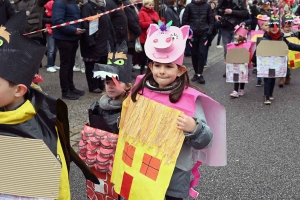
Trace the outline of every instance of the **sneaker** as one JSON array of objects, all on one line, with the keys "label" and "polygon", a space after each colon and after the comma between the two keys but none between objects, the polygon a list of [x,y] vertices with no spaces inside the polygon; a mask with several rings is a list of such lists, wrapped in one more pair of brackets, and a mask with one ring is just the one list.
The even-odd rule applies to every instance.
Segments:
[{"label": "sneaker", "polygon": [[271,96],[270,95],[269,100],[274,100],[274,98],[275,97]]},{"label": "sneaker", "polygon": [[223,74],[223,77],[226,78],[226,74],[227,73]]},{"label": "sneaker", "polygon": [[74,73],[75,72],[77,72],[81,71],[80,67],[79,67],[75,65],[73,68]]},{"label": "sneaker", "polygon": [[146,65],[145,68],[146,69],[149,67]]},{"label": "sneaker", "polygon": [[238,93],[239,96],[243,96],[245,94],[244,90],[240,90]]},{"label": "sneaker", "polygon": [[218,50],[219,49],[224,47],[221,45],[217,45]]},{"label": "sneaker", "polygon": [[193,82],[197,81],[198,79],[198,77],[196,73],[191,80]]},{"label": "sneaker", "polygon": [[56,67],[48,67],[47,70],[47,72],[49,72],[53,73],[57,71],[55,68]]},{"label": "sneaker", "polygon": [[84,73],[85,73],[85,69],[84,65],[81,69],[81,72]]},{"label": "sneaker", "polygon": [[138,70],[141,69],[140,65],[137,64],[133,66],[133,70],[134,69]]},{"label": "sneaker", "polygon": [[202,75],[198,77],[198,83],[203,84],[205,84],[205,81],[203,76]]},{"label": "sneaker", "polygon": [[82,96],[86,93],[83,91],[79,90],[75,88],[69,90],[74,94],[81,96]]},{"label": "sneaker", "polygon": [[253,69],[252,73],[255,74],[257,74],[257,69]]},{"label": "sneaker", "polygon": [[261,87],[262,85],[262,81],[260,80],[258,80],[256,86],[257,87]]},{"label": "sneaker", "polygon": [[264,104],[266,105],[270,105],[271,103],[272,102],[268,99],[265,99]]},{"label": "sneaker", "polygon": [[234,90],[230,95],[230,97],[234,98],[238,98],[239,97],[239,93],[238,92]]},{"label": "sneaker", "polygon": [[97,88],[93,90],[90,90],[91,93],[95,93],[98,94],[103,92],[101,89]]},{"label": "sneaker", "polygon": [[204,64],[204,68],[207,68],[209,66],[205,65]]},{"label": "sneaker", "polygon": [[57,71],[58,69],[59,71],[60,67],[55,65],[54,67]]},{"label": "sneaker", "polygon": [[79,99],[79,95],[72,93],[74,92],[69,91],[67,92],[62,93],[62,99],[74,100],[78,100]]}]

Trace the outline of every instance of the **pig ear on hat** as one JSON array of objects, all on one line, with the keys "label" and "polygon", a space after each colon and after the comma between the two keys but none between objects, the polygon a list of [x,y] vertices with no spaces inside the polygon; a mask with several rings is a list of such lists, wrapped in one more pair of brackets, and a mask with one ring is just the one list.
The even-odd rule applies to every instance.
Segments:
[{"label": "pig ear on hat", "polygon": [[183,40],[186,40],[189,36],[189,34],[190,26],[185,26],[187,25],[183,26],[180,28],[183,36]]},{"label": "pig ear on hat", "polygon": [[159,27],[157,24],[150,24],[149,29],[148,27],[148,32],[147,37],[149,37],[160,28]]}]

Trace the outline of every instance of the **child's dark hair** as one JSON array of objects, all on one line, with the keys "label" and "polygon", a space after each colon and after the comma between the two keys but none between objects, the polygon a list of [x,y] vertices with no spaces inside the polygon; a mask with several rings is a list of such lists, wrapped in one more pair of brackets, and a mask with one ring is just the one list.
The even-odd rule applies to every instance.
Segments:
[{"label": "child's dark hair", "polygon": [[17,84],[8,80],[7,80],[9,84],[9,87],[13,87],[17,85]]},{"label": "child's dark hair", "polygon": [[[180,76],[176,78],[175,82],[177,81],[184,84],[182,84],[171,92],[169,95],[169,98],[170,102],[174,103],[178,102],[182,95],[183,91],[189,87],[191,87],[201,92],[203,92],[201,90],[194,86],[190,84],[190,82],[189,77],[187,72],[186,72]],[[135,102],[136,102],[136,97],[138,93],[142,95],[143,94],[143,90],[147,80],[153,86],[158,87],[158,83],[154,81],[153,75],[151,71],[148,67],[144,76],[140,81],[140,82],[135,85],[132,90],[131,97],[132,101]],[[182,66],[178,65],[177,65],[179,69]],[[141,91],[141,93],[138,92]]]}]

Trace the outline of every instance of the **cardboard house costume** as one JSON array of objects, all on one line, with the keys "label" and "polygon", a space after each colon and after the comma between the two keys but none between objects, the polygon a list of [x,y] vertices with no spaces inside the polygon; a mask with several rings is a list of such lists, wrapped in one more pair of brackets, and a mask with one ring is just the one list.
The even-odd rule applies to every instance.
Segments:
[{"label": "cardboard house costume", "polygon": [[227,50],[226,61],[226,82],[233,83],[248,83],[249,76],[248,73],[248,67],[249,63],[250,53],[246,48],[233,48],[229,50]]},{"label": "cardboard house costume", "polygon": [[273,41],[263,40],[258,44],[256,52],[257,60],[257,77],[264,77],[271,78],[282,77],[286,77],[287,69],[287,64],[288,48],[287,44],[283,41]]},{"label": "cardboard house costume", "polygon": [[[180,156],[183,147],[188,155],[192,155],[192,148],[186,144],[184,132],[176,128],[176,122],[180,113],[184,113],[189,116],[194,116],[196,109],[195,100],[200,99],[207,121],[207,122],[214,134],[214,142],[211,147],[200,152],[195,151],[194,158],[198,161],[196,166],[193,171],[195,179],[191,186],[196,186],[199,176],[198,168],[201,159],[202,162],[211,166],[221,166],[226,165],[227,160],[226,145],[226,116],[224,107],[209,97],[191,88],[186,89],[177,103],[171,103],[169,99],[169,94],[155,91],[145,87],[137,96],[137,101],[133,102],[129,96],[123,103],[121,115],[119,138],[116,151],[111,181],[115,184],[115,191],[123,197],[129,200],[152,199],[163,200],[170,183],[175,167],[182,166],[186,172],[191,170],[192,166],[185,168],[183,166],[188,156]],[[166,25],[159,26],[152,23],[149,28],[145,47],[146,55],[155,62],[169,63],[173,62],[181,66],[183,61],[184,48],[189,31],[189,26],[184,26],[180,28]],[[190,194],[196,198],[197,192],[190,188]],[[136,83],[138,83],[142,77],[138,76]],[[189,184],[184,186],[189,188]]]},{"label": "cardboard house costume", "polygon": [[[88,180],[86,181],[87,187],[87,196],[92,200],[118,200],[118,195],[114,190],[114,186],[111,182],[111,175],[116,147],[118,139],[118,135],[119,131],[118,126],[121,111],[122,101],[110,99],[105,93],[101,98],[92,104],[89,109],[89,124],[85,125],[82,131],[82,137],[79,143],[79,157],[87,164],[97,177],[100,183],[101,184],[95,184]],[[112,51],[109,42],[108,45],[108,59],[107,64],[95,64],[94,69],[94,78],[111,79],[119,86],[119,81],[126,83],[131,82],[131,73],[132,71],[131,56],[127,54],[128,48],[125,40],[117,47],[115,51]],[[105,102],[110,101],[109,105]]]},{"label": "cardboard house costume", "polygon": [[68,111],[65,103],[58,99],[54,99],[46,94],[29,87],[33,78],[38,69],[46,49],[32,40],[22,35],[26,21],[26,16],[25,11],[20,11],[9,20],[4,26],[0,27],[0,77],[15,84],[23,84],[27,86],[28,90],[25,96],[25,102],[13,110],[6,112],[4,108],[0,108],[0,157],[1,161],[0,166],[0,199],[63,199],[70,200],[70,191],[69,176],[70,162],[74,161],[83,172],[86,178],[98,183],[98,179],[94,175],[86,166],[77,155],[70,146],[69,135]]},{"label": "cardboard house costume", "polygon": [[[255,44],[254,42],[247,40],[243,40],[245,41],[237,41],[227,44],[227,48],[226,61],[226,82],[235,83],[248,83],[248,79],[249,77],[248,72],[248,68],[251,66],[249,65],[252,55],[252,49]],[[248,30],[242,27],[237,25],[235,28],[235,34],[236,34],[244,38],[246,38],[248,31]]]}]

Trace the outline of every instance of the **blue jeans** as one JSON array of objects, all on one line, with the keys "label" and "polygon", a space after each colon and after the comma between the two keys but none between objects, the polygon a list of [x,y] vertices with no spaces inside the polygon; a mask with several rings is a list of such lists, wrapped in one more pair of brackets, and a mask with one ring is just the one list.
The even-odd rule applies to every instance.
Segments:
[{"label": "blue jeans", "polygon": [[222,36],[222,32],[221,28],[219,28],[217,40],[217,46],[220,45],[221,38]]},{"label": "blue jeans", "polygon": [[56,44],[55,46],[55,41],[50,34],[46,33],[47,47],[47,63],[46,67],[48,68],[49,67],[53,67],[55,64],[57,49]]},{"label": "blue jeans", "polygon": [[230,30],[220,29],[222,32],[222,37],[224,52],[224,58],[226,59],[227,48],[227,44],[228,44],[234,41],[234,30]]}]

